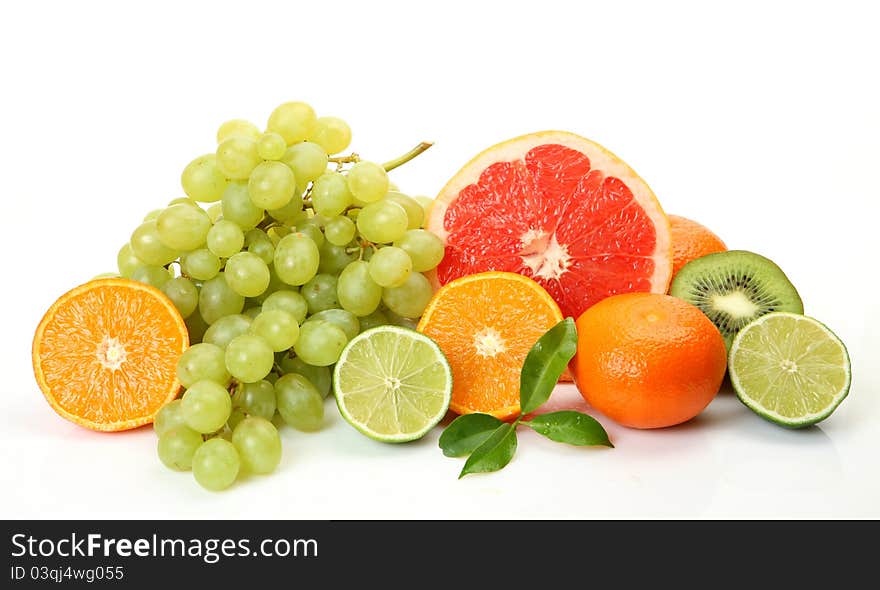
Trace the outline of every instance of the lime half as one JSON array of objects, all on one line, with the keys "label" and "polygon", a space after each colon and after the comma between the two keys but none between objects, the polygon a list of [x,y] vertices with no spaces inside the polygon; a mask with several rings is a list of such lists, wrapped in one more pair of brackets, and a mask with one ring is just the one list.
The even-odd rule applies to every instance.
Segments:
[{"label": "lime half", "polygon": [[447,359],[434,341],[421,333],[395,326],[383,325],[368,330],[353,338],[344,349],[334,369],[334,393],[342,416],[353,426],[364,434],[379,441],[396,443],[414,440],[423,436],[445,416],[450,402],[452,387],[452,374]]},{"label": "lime half", "polygon": [[781,425],[797,428],[812,425],[828,417],[848,394],[851,380],[850,358],[842,341],[824,325],[810,317],[784,312],[773,312],[760,317],[743,328],[732,341],[729,359],[729,370],[732,384],[740,400],[759,415]]}]

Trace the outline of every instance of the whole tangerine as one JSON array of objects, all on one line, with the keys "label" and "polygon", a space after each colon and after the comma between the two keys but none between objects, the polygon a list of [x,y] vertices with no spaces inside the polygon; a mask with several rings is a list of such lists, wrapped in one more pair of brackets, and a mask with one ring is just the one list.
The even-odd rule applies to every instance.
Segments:
[{"label": "whole tangerine", "polygon": [[578,342],[577,352],[569,366],[578,390],[590,405],[618,423],[633,428],[662,428],[682,423],[696,416],[709,404],[718,392],[726,371],[726,350],[721,333],[699,309],[680,299],[666,295],[646,293],[629,293],[606,298],[585,311],[577,320]]},{"label": "whole tangerine", "polygon": [[714,233],[702,224],[687,218],[675,215],[668,215],[672,247],[673,267],[673,277],[687,262],[709,254],[728,250],[726,244]]}]

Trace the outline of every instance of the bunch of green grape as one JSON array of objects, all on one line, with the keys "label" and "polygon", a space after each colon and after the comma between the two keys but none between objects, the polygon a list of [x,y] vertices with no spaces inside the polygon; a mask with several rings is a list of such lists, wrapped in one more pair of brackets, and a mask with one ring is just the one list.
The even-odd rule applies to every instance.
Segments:
[{"label": "bunch of green grape", "polygon": [[[284,423],[304,432],[320,429],[324,416],[324,400],[331,388],[331,369],[348,341],[362,331],[381,324],[393,323],[412,327],[434,293],[424,273],[438,266],[445,252],[441,240],[423,228],[430,199],[403,195],[390,183],[386,170],[407,160],[406,156],[386,165],[361,160],[357,155],[335,156],[348,148],[352,136],[349,126],[337,117],[317,117],[309,104],[289,101],[272,111],[264,132],[245,120],[225,121],[217,132],[217,151],[194,158],[183,171],[181,181],[186,197],[172,200],[166,208],[149,213],[118,253],[119,275],[161,288],[186,320],[192,346],[179,358],[178,377],[186,392],[163,408],[155,418],[159,459],[171,469],[191,470],[200,485],[214,491],[230,486],[241,472],[261,474],[273,471],[281,460],[281,441],[276,427]],[[198,203],[212,203],[206,210]]]}]

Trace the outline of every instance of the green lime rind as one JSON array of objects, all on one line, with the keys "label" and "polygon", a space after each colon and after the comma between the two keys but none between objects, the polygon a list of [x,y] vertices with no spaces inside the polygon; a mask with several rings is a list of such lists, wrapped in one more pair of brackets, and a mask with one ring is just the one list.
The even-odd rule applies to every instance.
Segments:
[{"label": "green lime rind", "polygon": [[851,366],[849,354],[843,342],[826,326],[813,318],[789,312],[773,312],[758,318],[743,328],[735,337],[730,348],[728,366],[732,385],[739,399],[762,418],[789,428],[803,428],[817,423],[830,416],[848,394],[851,383]]},{"label": "green lime rind", "polygon": [[337,405],[343,418],[357,430],[370,438],[387,443],[403,443],[421,438],[435,426],[447,413],[452,393],[452,372],[447,359],[437,344],[429,337],[410,329],[384,324],[365,331],[354,338],[347,344],[334,368],[333,387]]}]

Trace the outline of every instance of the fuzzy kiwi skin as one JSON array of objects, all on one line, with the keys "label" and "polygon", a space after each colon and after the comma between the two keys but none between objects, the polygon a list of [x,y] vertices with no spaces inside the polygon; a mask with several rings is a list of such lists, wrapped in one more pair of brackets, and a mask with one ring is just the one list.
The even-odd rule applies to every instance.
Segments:
[{"label": "fuzzy kiwi skin", "polygon": [[[803,315],[803,303],[797,291],[780,267],[764,256],[746,250],[730,250],[700,257],[684,265],[675,276],[670,286],[669,295],[681,298],[699,308],[719,329],[729,350],[733,339],[744,326],[761,316],[774,311],[784,311]],[[725,295],[739,290],[758,308],[752,315],[735,318],[712,305],[712,295]]]}]

